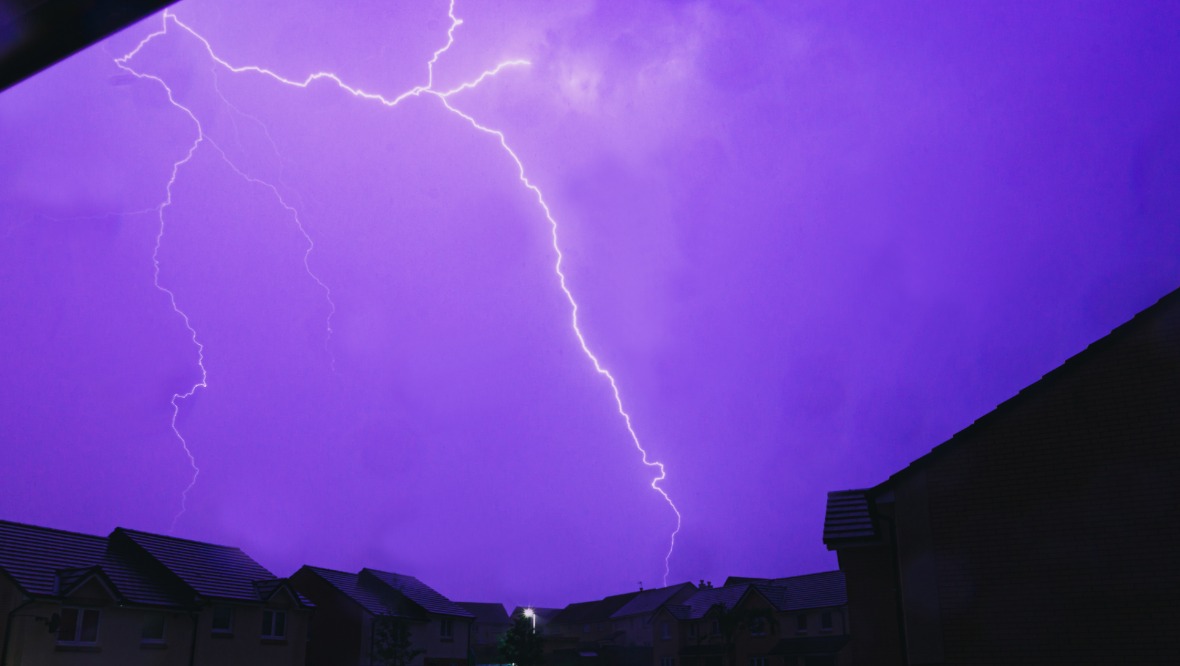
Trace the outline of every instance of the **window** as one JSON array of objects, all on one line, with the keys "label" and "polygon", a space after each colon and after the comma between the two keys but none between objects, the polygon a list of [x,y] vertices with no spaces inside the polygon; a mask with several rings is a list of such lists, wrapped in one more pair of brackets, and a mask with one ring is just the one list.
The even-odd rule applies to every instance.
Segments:
[{"label": "window", "polygon": [[719,621],[715,619],[711,623],[710,633],[713,635],[716,635],[720,634],[720,628]]},{"label": "window", "polygon": [[232,634],[233,625],[233,608],[230,606],[213,606],[212,631],[215,634]]},{"label": "window", "polygon": [[590,625],[588,624],[584,624],[582,628],[582,633],[587,634],[590,632]]},{"label": "window", "polygon": [[660,666],[675,666],[675,658],[671,656],[665,656],[660,659]]},{"label": "window", "polygon": [[750,630],[752,636],[766,636],[766,619],[762,617],[753,617],[750,622]]},{"label": "window", "polygon": [[821,616],[821,630],[829,632],[832,630],[832,613],[829,611],[824,611]]},{"label": "window", "polygon": [[665,621],[660,623],[660,634],[661,640],[670,640],[670,627],[669,623]]},{"label": "window", "polygon": [[806,633],[808,629],[808,619],[806,614],[801,614],[797,616],[797,633]]},{"label": "window", "polygon": [[766,659],[763,655],[758,657],[753,657],[749,658],[749,666],[766,666]]},{"label": "window", "polygon": [[440,620],[440,638],[445,641],[453,641],[453,620],[444,618]]},{"label": "window", "polygon": [[100,611],[96,609],[87,609],[66,607],[61,610],[61,622],[58,630],[57,643],[91,645],[97,643]]},{"label": "window", "polygon": [[274,610],[263,610],[263,616],[261,636],[265,639],[284,639],[286,635],[285,619],[286,611]]},{"label": "window", "polygon": [[690,637],[697,637],[699,630],[699,623],[689,623],[689,633]]},{"label": "window", "polygon": [[141,642],[146,643],[163,643],[165,634],[166,616],[162,613],[153,613],[145,613],[144,622],[141,631]]}]

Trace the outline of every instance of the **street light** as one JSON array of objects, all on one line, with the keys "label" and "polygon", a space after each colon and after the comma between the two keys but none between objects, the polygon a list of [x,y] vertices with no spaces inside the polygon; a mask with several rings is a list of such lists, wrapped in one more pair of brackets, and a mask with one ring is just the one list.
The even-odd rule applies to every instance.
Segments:
[{"label": "street light", "polygon": [[532,628],[535,634],[536,628],[536,615],[534,610],[530,607],[523,611],[524,616],[531,619],[532,623]]}]

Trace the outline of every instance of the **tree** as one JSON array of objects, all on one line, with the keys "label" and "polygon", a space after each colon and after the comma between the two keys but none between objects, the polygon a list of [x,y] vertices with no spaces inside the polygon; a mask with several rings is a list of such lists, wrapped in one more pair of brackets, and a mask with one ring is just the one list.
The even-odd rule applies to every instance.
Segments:
[{"label": "tree", "polygon": [[374,663],[380,666],[409,666],[416,656],[423,654],[423,650],[413,648],[409,627],[404,619],[392,617],[383,616],[374,618],[373,623],[373,655]]},{"label": "tree", "polygon": [[543,638],[533,627],[531,619],[522,615],[517,615],[514,619],[513,625],[500,640],[499,645],[500,656],[503,661],[518,666],[536,666],[542,662]]},{"label": "tree", "polygon": [[721,603],[715,603],[707,612],[706,617],[712,616],[717,622],[721,638],[725,647],[729,664],[734,665],[738,633],[749,630],[769,631],[773,634],[778,634],[778,624],[771,610],[759,608],[730,608]]}]

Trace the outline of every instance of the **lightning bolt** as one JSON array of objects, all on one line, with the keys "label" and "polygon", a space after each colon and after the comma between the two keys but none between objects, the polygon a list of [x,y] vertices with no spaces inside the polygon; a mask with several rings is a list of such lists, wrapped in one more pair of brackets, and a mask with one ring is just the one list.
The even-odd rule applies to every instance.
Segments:
[{"label": "lightning bolt", "polygon": [[[148,35],[130,52],[114,61],[117,66],[138,79],[154,81],[163,88],[170,104],[187,115],[196,128],[196,136],[183,157],[173,163],[171,173],[165,188],[165,199],[155,208],[158,224],[152,256],[153,270],[153,283],[156,289],[167,296],[172,310],[182,321],[197,352],[197,365],[200,378],[182,392],[175,392],[170,399],[172,410],[170,426],[175,436],[180,443],[192,471],[189,482],[182,492],[179,511],[173,516],[170,530],[175,531],[176,524],[187,510],[188,495],[196,485],[200,472],[194,453],[177,424],[181,403],[195,395],[198,390],[208,388],[208,370],[205,364],[204,347],[187,312],[179,307],[175,292],[161,283],[159,254],[166,230],[165,211],[173,204],[173,189],[182,167],[191,161],[202,143],[209,143],[236,175],[251,184],[260,186],[270,191],[279,203],[292,217],[296,227],[307,243],[302,262],[306,272],[324,292],[329,308],[326,324],[325,350],[330,353],[329,343],[332,333],[331,320],[336,311],[330,288],[310,267],[310,257],[315,248],[314,242],[301,221],[298,211],[285,200],[273,184],[251,176],[236,166],[221,147],[206,134],[202,124],[193,111],[177,100],[170,86],[160,77],[138,71],[129,66],[129,62],[153,40],[167,34],[167,22],[171,15],[165,13],[163,28]],[[335,371],[335,357],[331,356],[331,368]]]},{"label": "lightning bolt", "polygon": [[642,464],[657,471],[649,486],[663,498],[675,515],[676,525],[669,538],[669,547],[665,555],[663,580],[666,587],[677,536],[682,526],[682,515],[670,496],[660,485],[667,477],[665,464],[650,458],[636,431],[615,377],[602,363],[589,345],[579,323],[580,308],[563,269],[564,257],[559,241],[559,225],[540,188],[528,179],[522,160],[511,147],[502,131],[486,126],[451,104],[451,97],[477,86],[507,68],[530,65],[526,60],[507,60],[481,73],[477,78],[446,91],[434,90],[434,66],[455,42],[454,32],[464,23],[455,13],[455,1],[450,0],[448,7],[449,26],[445,45],[434,51],[427,65],[427,84],[415,86],[391,99],[348,84],[335,73],[322,71],[311,74],[301,80],[287,78],[269,69],[255,65],[235,66],[217,55],[209,41],[168,10],[163,13],[164,27],[144,39],[132,52],[116,61],[119,67],[142,79],[152,79],[164,87],[170,102],[189,116],[198,128],[198,136],[185,156],[174,164],[165,199],[158,208],[160,225],[153,257],[156,287],[169,296],[173,309],[183,320],[197,348],[201,379],[186,392],[173,395],[173,429],[193,464],[194,474],[185,496],[195,483],[199,471],[183,437],[175,426],[180,402],[192,396],[198,389],[207,387],[207,373],[203,363],[203,347],[186,314],[177,306],[174,293],[159,283],[158,251],[164,232],[164,209],[171,205],[173,184],[181,167],[189,161],[203,141],[208,141],[239,176],[270,189],[282,206],[291,213],[308,243],[304,261],[307,271],[325,291],[330,302],[332,292],[311,270],[307,260],[315,246],[299,220],[297,211],[286,203],[274,186],[249,176],[233,165],[223,151],[205,135],[200,123],[192,111],[175,100],[171,90],[159,77],[135,71],[126,64],[151,40],[166,34],[170,23],[185,31],[201,43],[211,60],[228,71],[237,74],[250,73],[267,77],[281,84],[303,89],[320,80],[332,83],[352,96],[392,108],[409,98],[427,95],[437,98],[447,111],[463,119],[475,130],[493,138],[515,165],[520,183],[533,194],[549,225],[552,245],[555,256],[554,271],[558,284],[570,307],[571,328],[582,351],[598,374],[606,379],[611,389],[615,405],[633,444],[641,456]]}]

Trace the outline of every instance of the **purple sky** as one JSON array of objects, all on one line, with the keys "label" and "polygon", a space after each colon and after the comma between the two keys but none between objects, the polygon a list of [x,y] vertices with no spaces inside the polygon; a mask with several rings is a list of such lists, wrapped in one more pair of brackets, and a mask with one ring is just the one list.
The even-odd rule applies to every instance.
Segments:
[{"label": "purple sky", "polygon": [[[305,563],[351,570],[367,566],[414,574],[454,599],[559,605],[660,583],[675,515],[656,492],[603,378],[579,346],[558,280],[548,219],[499,140],[466,121],[501,131],[551,209],[586,342],[616,380],[641,442],[668,470],[664,486],[684,516],[667,581],[801,574],[836,567],[820,540],[826,491],[876,484],[1180,284],[1180,5],[1159,3],[540,2],[459,2],[453,43],[434,66],[434,91],[448,91],[511,58],[528,60],[445,99],[426,93],[387,107],[321,79],[304,88],[217,64],[198,39],[173,22],[120,68],[115,61],[166,24],[158,15],[0,94],[0,348],[0,435],[5,453],[0,518],[103,534],[118,525],[239,546],[281,576]],[[292,81],[330,70],[349,86],[392,99],[427,82],[429,60],[447,44],[447,3],[185,2],[172,10],[230,65],[264,67]],[[201,470],[173,529],[193,469],[171,428],[172,398],[201,380],[197,346],[153,276],[153,253],[169,195],[158,252],[160,285],[171,292],[203,345],[207,385],[180,402],[177,423]]]}]

